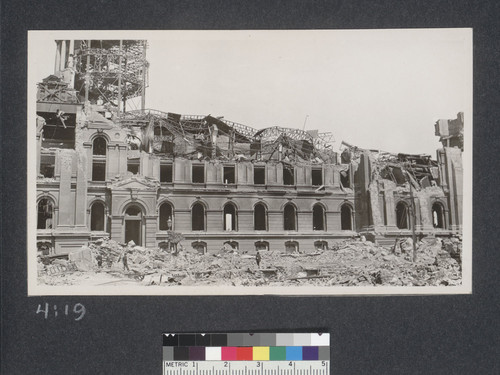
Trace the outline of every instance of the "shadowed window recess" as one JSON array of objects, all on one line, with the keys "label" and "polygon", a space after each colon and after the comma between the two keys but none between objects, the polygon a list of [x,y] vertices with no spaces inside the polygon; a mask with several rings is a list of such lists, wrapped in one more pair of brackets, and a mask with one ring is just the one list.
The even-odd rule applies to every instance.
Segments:
[{"label": "shadowed window recess", "polygon": [[54,225],[53,221],[54,207],[53,203],[50,199],[44,198],[39,201],[38,206],[38,212],[37,229],[53,229]]},{"label": "shadowed window recess", "polygon": [[289,203],[284,208],[284,230],[291,231],[296,231],[297,229],[297,214],[295,206],[293,204]]},{"label": "shadowed window recess", "polygon": [[205,207],[200,203],[195,203],[192,208],[192,230],[195,231],[205,231],[206,229]]},{"label": "shadowed window recess", "polygon": [[229,203],[224,206],[223,212],[224,218],[224,230],[227,231],[237,231],[237,210],[233,203]]},{"label": "shadowed window recess", "polygon": [[257,230],[264,231],[268,230],[267,223],[267,210],[265,205],[261,203],[257,203],[254,208],[254,230]]},{"label": "shadowed window recess", "polygon": [[103,203],[98,201],[99,202],[94,202],[91,207],[91,231],[104,231],[105,229],[105,207]]},{"label": "shadowed window recess", "polygon": [[326,230],[326,218],[325,211],[322,205],[320,204],[315,204],[313,208],[313,230],[320,231],[322,231]]}]

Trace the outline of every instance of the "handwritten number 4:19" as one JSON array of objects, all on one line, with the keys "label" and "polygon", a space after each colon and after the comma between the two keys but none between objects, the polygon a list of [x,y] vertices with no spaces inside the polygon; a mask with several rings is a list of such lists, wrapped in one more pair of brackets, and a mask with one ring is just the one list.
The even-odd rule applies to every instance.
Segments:
[{"label": "handwritten number 4:19", "polygon": [[[39,304],[37,309],[36,314],[43,313],[45,318],[48,320],[49,314],[53,314],[54,317],[58,317],[60,313],[61,315],[68,316],[70,312],[70,305],[64,305],[63,309],[59,310],[57,305],[53,305],[51,310],[49,306],[49,303],[45,303],[43,309],[41,304]],[[74,319],[76,321],[82,320],[86,313],[86,309],[84,305],[80,303],[76,303],[71,310],[72,313],[76,315]]]}]

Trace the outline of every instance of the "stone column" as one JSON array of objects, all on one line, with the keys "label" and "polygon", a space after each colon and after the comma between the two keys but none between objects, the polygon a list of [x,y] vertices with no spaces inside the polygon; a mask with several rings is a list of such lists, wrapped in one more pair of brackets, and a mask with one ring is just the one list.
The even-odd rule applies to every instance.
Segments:
[{"label": "stone column", "polygon": [[72,198],[71,189],[72,161],[74,150],[61,150],[60,155],[60,178],[59,201],[59,222],[57,223],[57,227],[68,227],[74,225],[74,213],[75,203]]},{"label": "stone column", "polygon": [[61,71],[65,69],[66,67],[66,40],[62,40],[61,43],[61,53],[60,60],[59,71]]},{"label": "stone column", "polygon": [[87,158],[85,152],[80,152],[76,154],[77,160],[76,183],[76,187],[75,222],[76,226],[87,227],[85,212],[87,208],[87,182],[88,184],[87,175]]},{"label": "stone column", "polygon": [[57,75],[57,74],[60,69],[61,51],[61,41],[56,41],[56,52],[54,70],[54,74]]}]

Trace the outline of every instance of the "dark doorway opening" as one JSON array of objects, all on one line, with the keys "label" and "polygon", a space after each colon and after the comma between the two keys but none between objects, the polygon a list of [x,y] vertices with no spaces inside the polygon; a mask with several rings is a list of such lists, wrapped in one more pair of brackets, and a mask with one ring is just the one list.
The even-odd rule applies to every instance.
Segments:
[{"label": "dark doorway opening", "polygon": [[125,242],[133,241],[137,245],[142,246],[142,240],[143,236],[142,229],[142,212],[140,208],[135,206],[131,206],[126,210],[125,215]]},{"label": "dark doorway opening", "polygon": [[141,243],[141,221],[137,220],[127,220],[125,224],[125,242],[128,243],[129,241],[133,241],[136,245],[140,245]]}]

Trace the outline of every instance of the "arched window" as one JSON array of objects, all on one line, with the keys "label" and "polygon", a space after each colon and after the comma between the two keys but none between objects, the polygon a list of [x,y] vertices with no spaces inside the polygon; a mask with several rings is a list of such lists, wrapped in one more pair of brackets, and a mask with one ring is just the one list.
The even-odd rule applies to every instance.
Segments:
[{"label": "arched window", "polygon": [[91,209],[91,216],[90,221],[91,231],[104,231],[105,229],[105,207],[103,203],[98,201],[92,204]]},{"label": "arched window", "polygon": [[223,215],[224,213],[224,230],[227,231],[237,231],[237,213],[236,208],[233,204],[229,203],[224,206]]},{"label": "arched window", "polygon": [[223,246],[227,249],[232,250],[230,249],[238,251],[237,250],[239,249],[239,245],[237,241],[225,241],[223,244]]},{"label": "arched window", "polygon": [[344,204],[341,208],[341,230],[353,230],[352,209],[350,205],[348,204]]},{"label": "arched window", "polygon": [[446,229],[445,218],[445,214],[443,206],[441,203],[435,202],[432,206],[432,214],[433,224],[434,228]]},{"label": "arched window", "polygon": [[38,212],[37,229],[51,229],[54,227],[53,218],[53,212],[54,208],[51,199],[44,198],[39,201],[38,206]]},{"label": "arched window", "polygon": [[200,203],[195,203],[192,208],[192,230],[195,231],[202,231],[206,230],[205,223],[205,207]]},{"label": "arched window", "polygon": [[398,228],[401,229],[409,229],[409,208],[407,204],[403,202],[399,202],[396,207],[396,218],[397,222],[396,223]]},{"label": "arched window", "polygon": [[37,245],[37,254],[44,256],[50,254],[52,249],[52,244],[49,242],[38,242]]},{"label": "arched window", "polygon": [[295,253],[299,252],[299,243],[296,241],[289,241],[285,242],[285,252],[288,253]]},{"label": "arched window", "polygon": [[296,231],[297,229],[297,218],[296,209],[294,205],[292,204],[287,204],[284,208],[284,230],[291,231]]},{"label": "arched window", "polygon": [[106,181],[106,162],[107,144],[106,140],[102,137],[97,137],[93,142],[93,148],[92,153],[93,151],[92,174],[92,181]]},{"label": "arched window", "polygon": [[325,219],[325,211],[322,205],[320,204],[316,204],[313,208],[313,230],[322,231],[326,230]]},{"label": "arched window", "polygon": [[159,213],[159,230],[172,230],[173,228],[173,211],[172,206],[170,203],[166,202],[160,206]]},{"label": "arched window", "polygon": [[255,245],[255,249],[256,251],[260,251],[265,250],[265,251],[269,250],[269,242],[267,241],[258,241],[253,245]]},{"label": "arched window", "polygon": [[328,242],[323,240],[319,240],[314,242],[314,248],[317,250],[327,250],[328,248]]},{"label": "arched window", "polygon": [[259,230],[266,231],[267,229],[267,211],[265,205],[261,203],[257,203],[254,208],[254,230]]},{"label": "arched window", "polygon": [[97,137],[93,142],[93,155],[105,156],[107,152],[107,144],[106,140],[102,137]]},{"label": "arched window", "polygon": [[191,243],[192,248],[201,254],[205,254],[207,251],[207,243],[203,241],[196,241]]}]

